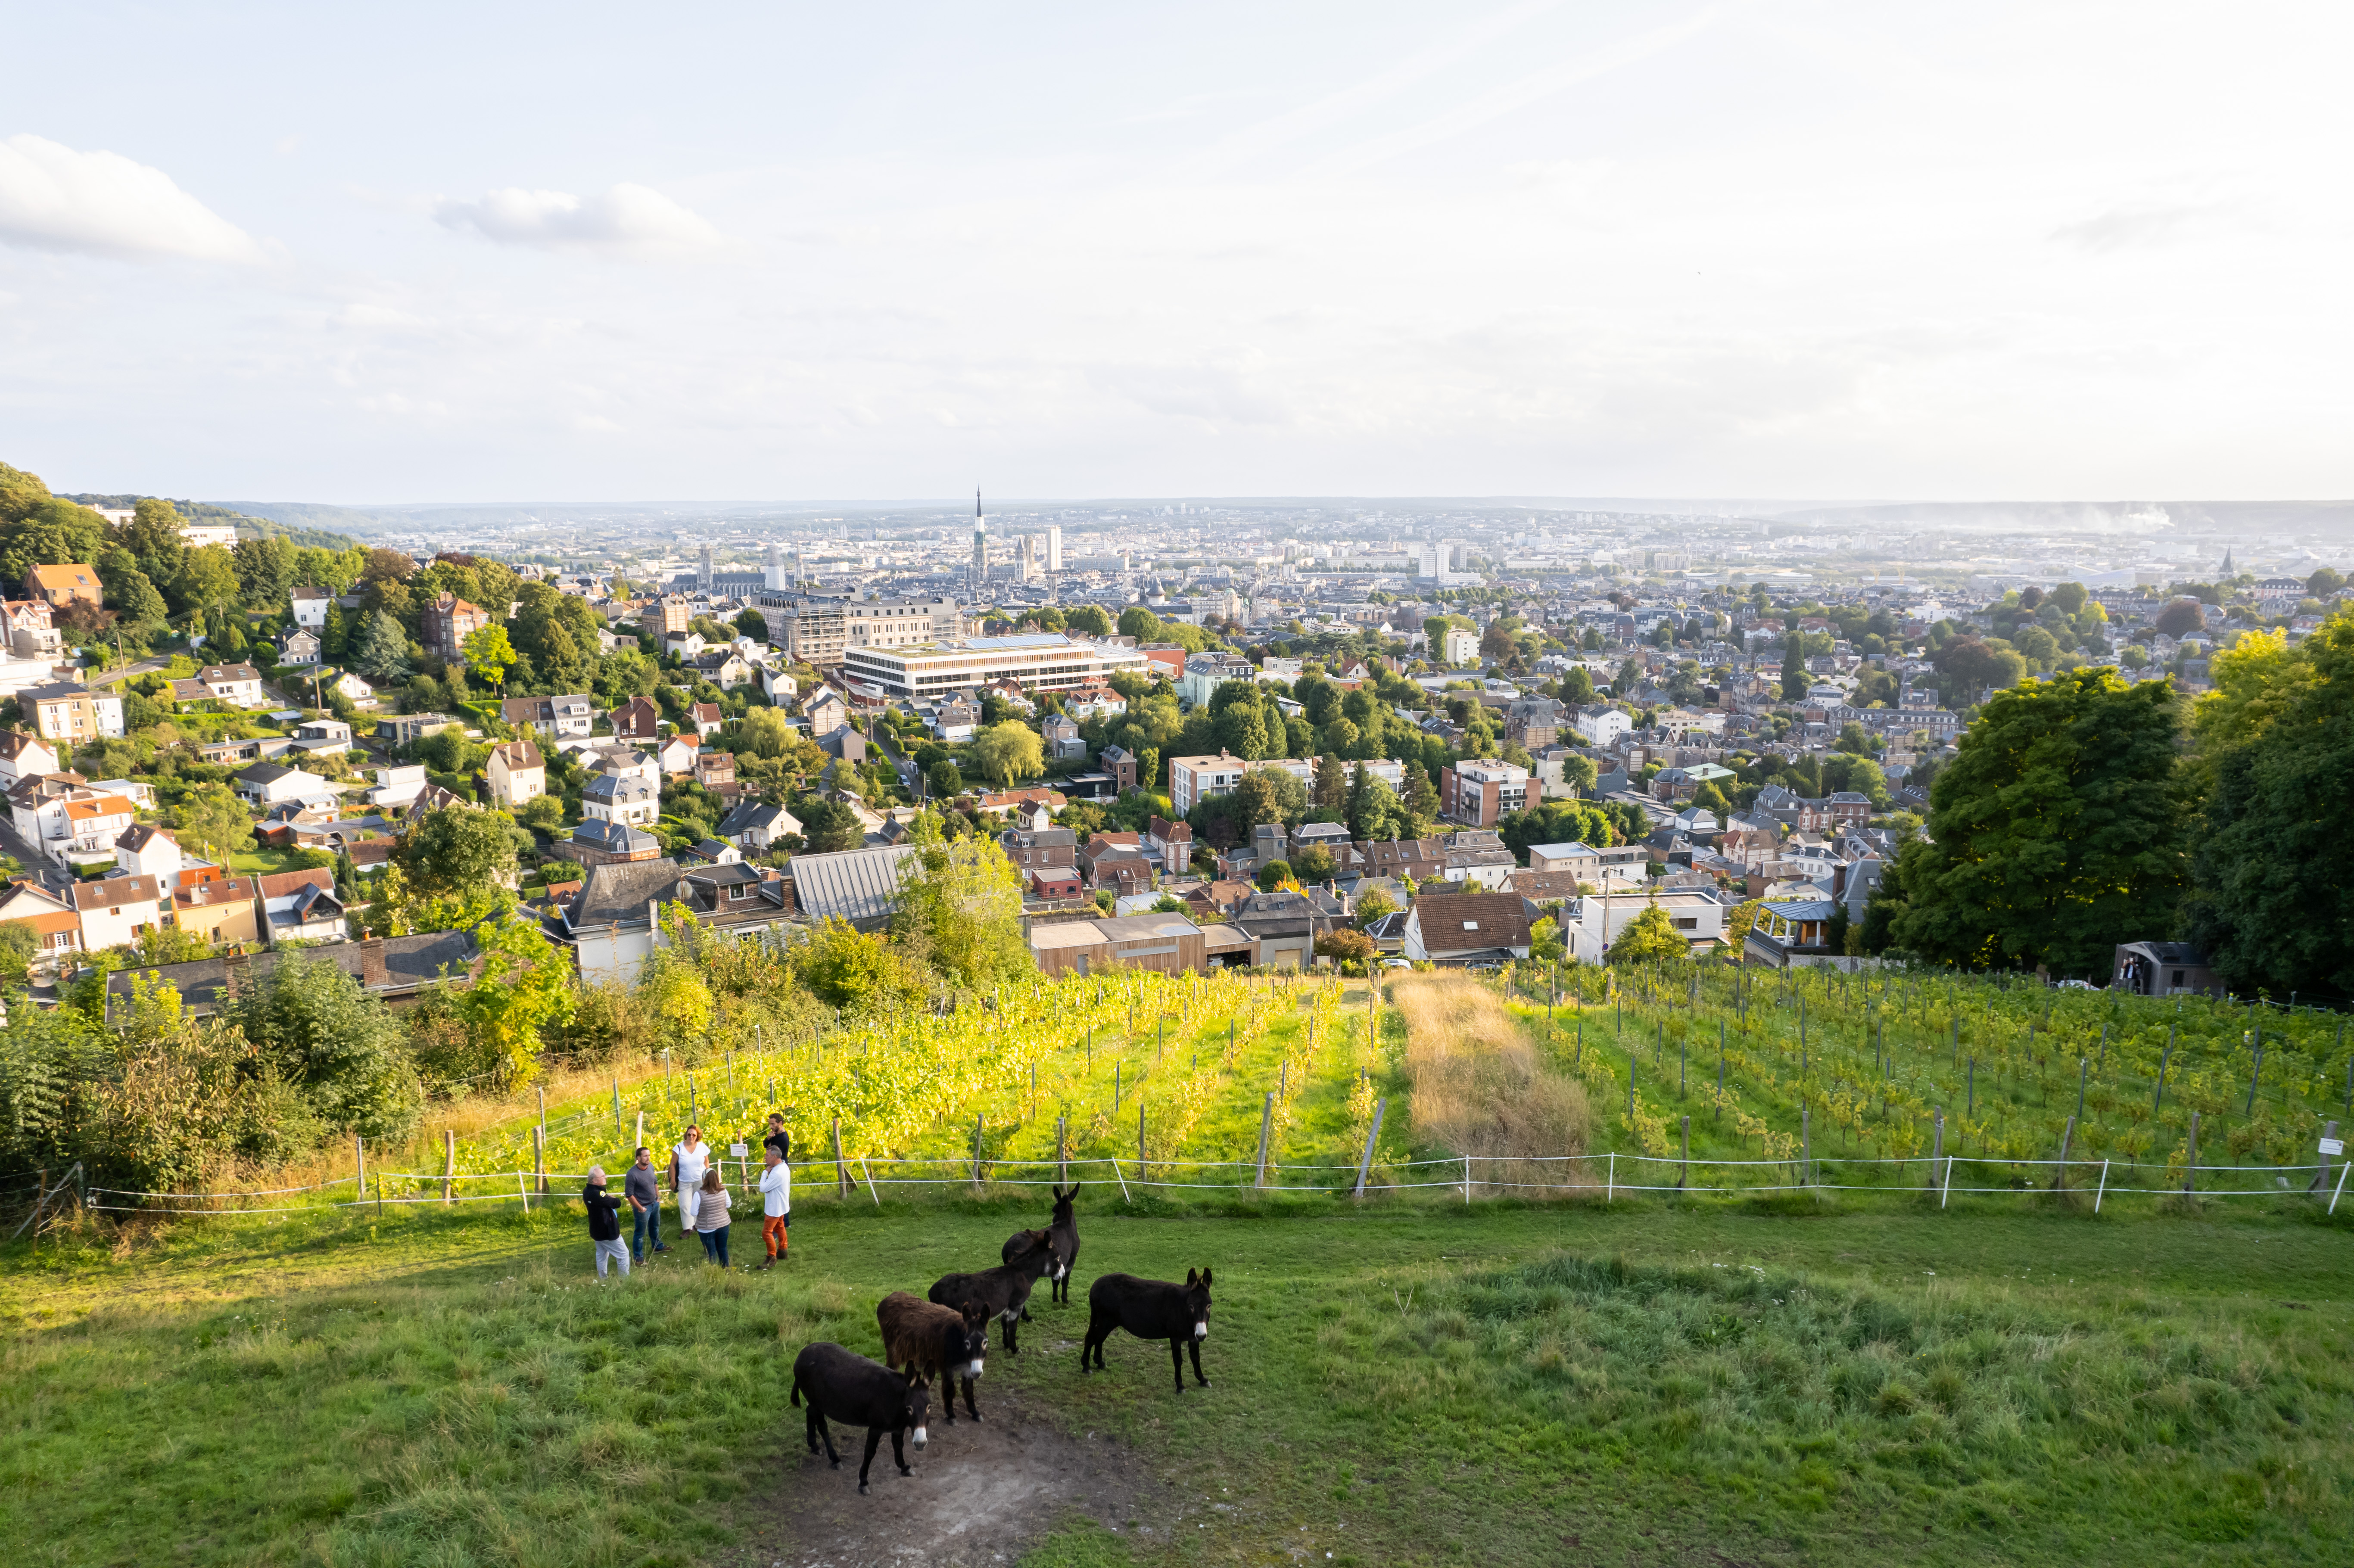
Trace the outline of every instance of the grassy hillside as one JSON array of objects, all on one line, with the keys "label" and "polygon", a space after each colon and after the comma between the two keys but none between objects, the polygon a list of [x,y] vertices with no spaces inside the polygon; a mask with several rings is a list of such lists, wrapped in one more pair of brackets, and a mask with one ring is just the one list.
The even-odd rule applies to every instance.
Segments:
[{"label": "grassy hillside", "polygon": [[[1023,1357],[993,1359],[983,1401],[1015,1397],[1123,1457],[1161,1498],[1149,1537],[1122,1518],[1067,1525],[1035,1563],[1446,1563],[1911,1561],[2269,1563],[2343,1559],[2354,1541],[2354,1273],[2345,1229],[2272,1213],[2103,1218],[2002,1207],[1848,1213],[1634,1203],[1556,1208],[1328,1206],[1315,1223],[1235,1213],[1123,1218],[1112,1192],[1084,1193],[1078,1307],[1035,1306]],[[737,1561],[741,1542],[770,1539],[787,1489],[855,1482],[799,1467],[800,1422],[784,1402],[790,1356],[812,1338],[875,1349],[873,1305],[883,1292],[988,1262],[1035,1202],[843,1203],[804,1190],[787,1270],[726,1275],[676,1259],[599,1288],[576,1207],[260,1217],[58,1237],[0,1253],[0,1307],[13,1330],[0,1387],[0,1540],[21,1563],[633,1563]],[[1218,1275],[1207,1390],[1172,1396],[1163,1349],[1115,1338],[1109,1375],[1081,1380],[1075,1352],[1087,1280],[1112,1268],[1167,1277],[1205,1263]],[[917,1471],[959,1462],[940,1441]]]}]

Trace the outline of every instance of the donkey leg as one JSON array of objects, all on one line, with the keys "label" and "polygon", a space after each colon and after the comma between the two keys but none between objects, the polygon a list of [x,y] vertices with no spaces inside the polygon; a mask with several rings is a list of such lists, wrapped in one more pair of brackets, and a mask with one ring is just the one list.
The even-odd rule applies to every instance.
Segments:
[{"label": "donkey leg", "polygon": [[868,1491],[868,1475],[882,1436],[882,1428],[870,1426],[859,1479],[859,1490],[863,1495]]},{"label": "donkey leg", "polygon": [[1200,1341],[1199,1338],[1190,1338],[1186,1340],[1198,1384],[1204,1387],[1209,1386],[1209,1380],[1203,1374],[1199,1351]]},{"label": "donkey leg", "polygon": [[1183,1388],[1182,1379],[1183,1372],[1183,1340],[1173,1337],[1170,1341],[1176,1393],[1182,1394]]}]

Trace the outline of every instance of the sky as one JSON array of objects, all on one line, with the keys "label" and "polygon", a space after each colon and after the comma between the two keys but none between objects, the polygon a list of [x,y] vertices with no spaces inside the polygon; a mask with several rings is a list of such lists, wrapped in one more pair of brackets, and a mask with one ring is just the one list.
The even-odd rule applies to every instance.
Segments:
[{"label": "sky", "polygon": [[341,503],[1012,495],[1720,495],[1969,500],[2354,496],[2352,95],[2343,89],[2354,8],[2323,4],[1351,4],[325,6],[82,5],[16,10],[0,147],[0,458],[64,490]]}]

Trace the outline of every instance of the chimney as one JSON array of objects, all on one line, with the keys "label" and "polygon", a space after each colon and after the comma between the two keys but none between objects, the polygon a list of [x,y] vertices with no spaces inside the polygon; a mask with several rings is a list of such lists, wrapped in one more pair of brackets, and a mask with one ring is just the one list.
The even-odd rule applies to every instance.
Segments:
[{"label": "chimney", "polygon": [[384,988],[388,982],[384,953],[385,942],[383,938],[371,937],[364,932],[362,938],[357,944],[360,955],[360,979],[364,989]]},{"label": "chimney", "polygon": [[232,948],[224,959],[224,995],[228,1001],[239,1000],[242,992],[248,960],[240,944]]}]

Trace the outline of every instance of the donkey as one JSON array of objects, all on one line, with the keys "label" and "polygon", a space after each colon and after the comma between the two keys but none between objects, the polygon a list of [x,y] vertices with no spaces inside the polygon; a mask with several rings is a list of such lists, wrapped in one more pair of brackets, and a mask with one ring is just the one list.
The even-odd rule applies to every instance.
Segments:
[{"label": "donkey", "polygon": [[953,1274],[940,1277],[930,1288],[927,1298],[934,1305],[960,1308],[967,1301],[978,1302],[1001,1321],[1003,1347],[1008,1354],[1019,1353],[1015,1328],[1035,1281],[1053,1262],[1052,1234],[1044,1229],[1019,1234],[1013,1240],[1022,1245],[1010,1263],[976,1273]]},{"label": "donkey", "polygon": [[981,1419],[974,1403],[974,1383],[982,1374],[987,1344],[988,1308],[978,1301],[967,1300],[957,1310],[924,1302],[906,1291],[895,1291],[878,1304],[877,1316],[885,1349],[884,1362],[896,1371],[902,1366],[938,1379],[947,1422],[955,1424],[956,1383],[960,1377],[967,1410],[975,1422]]},{"label": "donkey", "polygon": [[[1049,1188],[1055,1202],[1048,1229],[1054,1245],[1049,1270],[1050,1300],[1068,1304],[1071,1276],[1079,1248],[1073,1203],[1081,1187],[1075,1182],[1066,1193],[1058,1187]],[[1023,1246],[1027,1233],[1017,1233],[1005,1243],[1002,1255],[1002,1260],[1010,1266]],[[1022,1320],[1031,1321],[1025,1307]]]},{"label": "donkey", "polygon": [[1114,1329],[1123,1329],[1140,1339],[1169,1340],[1176,1390],[1182,1395],[1184,1355],[1189,1347],[1198,1384],[1206,1388],[1210,1383],[1202,1372],[1199,1346],[1207,1334],[1211,1302],[1212,1272],[1207,1266],[1197,1271],[1190,1269],[1184,1285],[1142,1279],[1125,1274],[1102,1275],[1091,1285],[1090,1320],[1082,1352],[1082,1372],[1105,1368],[1102,1347]]},{"label": "donkey", "polygon": [[859,1493],[868,1492],[868,1474],[885,1432],[890,1433],[895,1460],[902,1476],[911,1476],[902,1439],[912,1430],[914,1446],[920,1452],[926,1445],[929,1392],[920,1373],[911,1369],[904,1378],[880,1364],[828,1341],[806,1346],[794,1362],[791,1404],[799,1407],[808,1393],[807,1436],[810,1452],[817,1453],[821,1437],[832,1468],[841,1467],[827,1419],[868,1427],[864,1458],[859,1475]]}]

